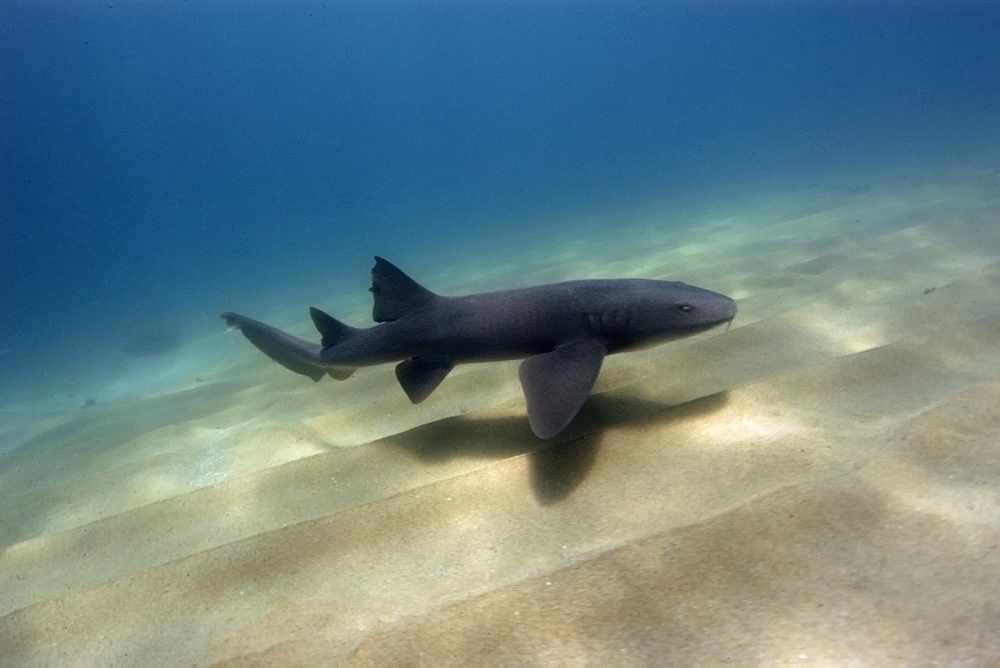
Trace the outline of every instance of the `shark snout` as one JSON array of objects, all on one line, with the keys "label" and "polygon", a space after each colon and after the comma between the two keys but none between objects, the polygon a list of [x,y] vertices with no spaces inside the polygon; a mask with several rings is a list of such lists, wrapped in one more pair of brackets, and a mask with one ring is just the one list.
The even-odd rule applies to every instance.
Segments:
[{"label": "shark snout", "polygon": [[729,332],[732,322],[736,315],[738,310],[736,303],[732,300],[730,300],[731,303],[727,312],[728,316],[725,320],[725,331]]},{"label": "shark snout", "polygon": [[738,308],[736,302],[727,296],[716,293],[711,293],[711,298],[702,301],[700,312],[700,322],[692,328],[701,331],[713,328],[724,324],[728,327],[737,314]]},{"label": "shark snout", "polygon": [[706,290],[700,300],[700,309],[695,313],[699,313],[704,325],[709,326],[722,324],[730,321],[736,316],[738,308],[736,302],[728,296],[719,293],[711,292]]},{"label": "shark snout", "polygon": [[723,314],[720,321],[728,322],[735,318],[738,310],[736,302],[730,298],[725,297],[725,303],[723,306]]}]

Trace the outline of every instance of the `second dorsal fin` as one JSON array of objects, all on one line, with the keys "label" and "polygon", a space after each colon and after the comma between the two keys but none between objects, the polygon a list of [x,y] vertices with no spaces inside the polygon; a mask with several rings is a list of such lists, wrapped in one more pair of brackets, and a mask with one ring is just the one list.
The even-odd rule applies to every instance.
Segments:
[{"label": "second dorsal fin", "polygon": [[372,285],[370,289],[374,296],[373,319],[377,322],[384,322],[398,320],[411,314],[431,308],[440,297],[422,286],[385,259],[376,256],[372,274]]},{"label": "second dorsal fin", "polygon": [[314,324],[322,337],[321,343],[323,347],[332,346],[339,344],[357,332],[358,330],[343,323],[319,309],[314,307],[310,307],[309,311]]}]

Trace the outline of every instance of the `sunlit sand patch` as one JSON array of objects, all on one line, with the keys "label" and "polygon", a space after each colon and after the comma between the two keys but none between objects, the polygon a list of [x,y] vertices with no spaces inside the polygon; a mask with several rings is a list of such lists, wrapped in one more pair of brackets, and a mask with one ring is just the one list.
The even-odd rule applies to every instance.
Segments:
[{"label": "sunlit sand patch", "polygon": [[[720,416],[692,425],[682,425],[681,430],[690,431],[689,437],[703,442],[708,449],[719,448],[741,450],[745,452],[771,439],[786,439],[796,436],[806,441],[810,433],[781,411],[773,409],[769,412],[749,413],[745,410],[739,411],[736,415],[729,411]],[[758,404],[754,404],[754,408],[763,408]]]},{"label": "sunlit sand patch", "polygon": [[810,332],[810,335],[839,350],[840,354],[852,354],[884,344],[889,340],[887,326],[882,321],[875,320],[862,308],[859,314],[858,309],[848,310],[843,304],[812,303],[797,311],[793,320],[796,325]]},{"label": "sunlit sand patch", "polygon": [[955,480],[938,481],[935,476],[928,476],[919,470],[883,472],[882,483],[902,506],[913,512],[931,515],[957,526],[996,526],[1000,519],[1000,494],[991,481],[978,484],[963,483]]},{"label": "sunlit sand patch", "polygon": [[892,434],[891,438],[896,444],[895,453],[889,461],[872,466],[868,476],[898,503],[909,511],[934,516],[955,526],[1000,526],[1000,489],[995,483],[1000,471],[995,454],[1000,438],[1000,384],[991,381],[945,398],[921,412]]}]

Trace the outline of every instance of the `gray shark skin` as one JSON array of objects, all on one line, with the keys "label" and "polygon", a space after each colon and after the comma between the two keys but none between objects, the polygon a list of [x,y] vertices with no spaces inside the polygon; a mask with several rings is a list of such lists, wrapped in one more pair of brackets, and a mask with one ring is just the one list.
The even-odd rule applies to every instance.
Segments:
[{"label": "gray shark skin", "polygon": [[373,318],[378,324],[369,328],[353,328],[315,308],[309,308],[312,319],[322,337],[321,344],[312,343],[237,313],[225,312],[220,316],[270,358],[289,369],[317,381],[327,374],[340,380],[348,377],[358,367],[396,362],[396,377],[412,404],[420,403],[435,390],[456,364],[522,359],[518,374],[526,399],[529,424],[539,438],[552,438],[570,424],[589,395],[606,355],[646,347],[688,336],[732,320],[738,308],[730,297],[682,283],[647,279],[606,279],[578,280],[518,289],[459,296],[442,296],[429,291],[386,260],[376,257],[372,272]]}]

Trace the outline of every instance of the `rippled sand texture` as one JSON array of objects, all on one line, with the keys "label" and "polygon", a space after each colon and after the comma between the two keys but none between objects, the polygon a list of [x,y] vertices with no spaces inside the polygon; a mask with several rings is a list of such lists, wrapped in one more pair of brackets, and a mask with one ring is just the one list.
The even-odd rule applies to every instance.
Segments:
[{"label": "rippled sand texture", "polygon": [[424,405],[409,406],[389,367],[363,370],[349,381],[314,384],[272,365],[235,334],[219,342],[235,364],[186,389],[90,407],[39,426],[23,446],[0,459],[3,505],[0,532],[0,665],[237,663],[382,665],[544,662],[608,664],[861,662],[871,665],[946,662],[974,665],[1000,658],[1000,197],[1000,174],[980,171],[834,187],[746,202],[744,216],[709,219],[696,230],[667,234],[654,217],[617,226],[610,238],[582,238],[515,259],[471,280],[458,268],[420,279],[442,292],[497,288],[569,277],[637,275],[679,279],[733,295],[742,311],[731,329],[608,360],[597,391],[576,422],[552,442],[537,441],[527,427],[514,363],[459,368]]}]

